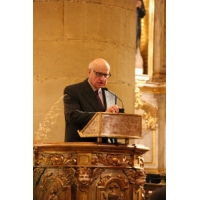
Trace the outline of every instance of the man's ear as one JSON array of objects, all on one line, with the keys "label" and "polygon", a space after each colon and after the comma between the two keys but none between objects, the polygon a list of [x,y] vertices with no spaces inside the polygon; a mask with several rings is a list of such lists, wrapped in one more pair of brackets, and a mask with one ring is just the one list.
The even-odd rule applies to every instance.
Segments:
[{"label": "man's ear", "polygon": [[91,69],[89,67],[88,70],[88,76],[91,72]]}]

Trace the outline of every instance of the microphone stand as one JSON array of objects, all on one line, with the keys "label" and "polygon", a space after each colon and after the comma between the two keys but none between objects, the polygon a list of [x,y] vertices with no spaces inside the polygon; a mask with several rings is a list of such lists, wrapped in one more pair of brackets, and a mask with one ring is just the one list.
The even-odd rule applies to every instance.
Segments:
[{"label": "microphone stand", "polygon": [[118,99],[120,100],[122,104],[122,108],[119,108],[119,113],[125,113],[124,105],[121,99],[116,95],[112,92],[107,89],[108,88],[104,88],[104,89],[113,95]]}]

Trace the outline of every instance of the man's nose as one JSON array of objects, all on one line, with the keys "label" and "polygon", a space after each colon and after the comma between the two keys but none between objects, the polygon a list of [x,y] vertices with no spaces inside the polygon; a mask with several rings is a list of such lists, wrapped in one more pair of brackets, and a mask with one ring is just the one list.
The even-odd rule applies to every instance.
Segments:
[{"label": "man's nose", "polygon": [[105,80],[106,79],[104,75],[103,74],[100,78],[101,80]]}]

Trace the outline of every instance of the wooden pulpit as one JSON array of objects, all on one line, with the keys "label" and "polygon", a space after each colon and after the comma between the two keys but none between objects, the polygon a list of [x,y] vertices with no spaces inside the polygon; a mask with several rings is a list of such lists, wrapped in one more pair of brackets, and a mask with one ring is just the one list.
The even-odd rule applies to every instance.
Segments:
[{"label": "wooden pulpit", "polygon": [[142,125],[141,116],[139,115],[119,113],[118,114],[102,113],[97,113],[84,128],[83,130],[79,130],[80,137],[97,137],[98,142],[66,142],[60,143],[34,144],[33,200],[38,200],[144,200],[144,190],[143,186],[146,181],[146,173],[144,169],[144,162],[143,155],[150,149],[142,145],[130,144],[128,143],[130,142],[113,144],[105,143],[101,143],[101,137],[125,138],[127,140],[131,138],[141,138]]}]

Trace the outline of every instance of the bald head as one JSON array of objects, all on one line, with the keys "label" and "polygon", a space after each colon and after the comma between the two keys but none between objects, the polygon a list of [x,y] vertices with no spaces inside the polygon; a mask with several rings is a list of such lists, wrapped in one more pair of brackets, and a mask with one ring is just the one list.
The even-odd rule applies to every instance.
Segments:
[{"label": "bald head", "polygon": [[106,69],[110,71],[110,66],[107,61],[101,58],[98,58],[94,60],[89,64],[89,69],[95,69],[101,67],[108,68]]}]

